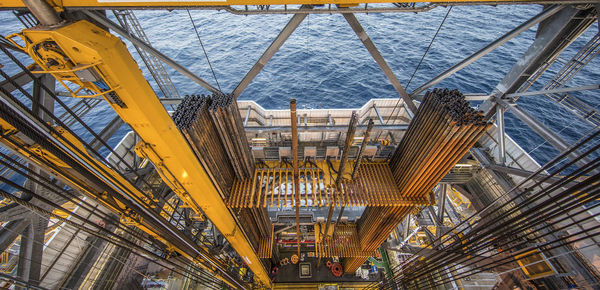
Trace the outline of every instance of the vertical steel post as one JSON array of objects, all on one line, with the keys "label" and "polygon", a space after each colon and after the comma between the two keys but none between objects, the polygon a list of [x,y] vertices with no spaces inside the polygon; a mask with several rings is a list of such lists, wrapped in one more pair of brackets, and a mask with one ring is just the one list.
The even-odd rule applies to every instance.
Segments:
[{"label": "vertical steel post", "polygon": [[374,121],[371,119],[369,119],[366,131],[365,131],[360,150],[355,163],[353,171],[351,176],[353,180],[354,179],[356,175],[360,165],[365,148],[366,147],[368,142],[369,142],[370,134],[372,130],[374,125]]},{"label": "vertical steel post", "polygon": [[[349,154],[350,149],[353,141],[358,121],[358,116],[356,112],[357,111],[353,111],[349,124],[348,131],[346,137],[341,159],[335,184],[335,189],[338,196],[341,192],[341,183],[343,179],[343,175]],[[335,199],[335,194],[334,196],[334,201],[330,205],[327,219],[325,227],[325,231],[324,236],[329,238],[328,231],[331,222],[334,209]],[[342,214],[345,207],[342,205],[339,216],[338,221],[336,221],[336,226]],[[335,224],[332,231],[333,233],[335,230]]]},{"label": "vertical steel post", "polygon": [[505,140],[505,136],[504,115],[504,108],[501,107],[503,106],[497,106],[497,120],[496,118],[498,133],[498,142],[499,158],[498,163],[502,165],[505,165],[506,161]]}]

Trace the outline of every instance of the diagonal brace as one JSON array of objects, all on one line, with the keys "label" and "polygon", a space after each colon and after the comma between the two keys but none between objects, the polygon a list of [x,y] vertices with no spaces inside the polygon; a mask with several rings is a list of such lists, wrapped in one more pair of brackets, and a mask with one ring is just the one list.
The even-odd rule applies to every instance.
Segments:
[{"label": "diagonal brace", "polygon": [[402,98],[404,102],[407,106],[409,113],[415,114],[417,110],[416,106],[409,95],[405,90],[396,77],[389,66],[372,41],[365,31],[360,23],[353,13],[344,13],[342,14],[348,23],[362,42],[365,47],[371,55],[382,70],[392,85]]},{"label": "diagonal brace", "polygon": [[[277,37],[273,41],[258,60],[248,72],[240,82],[234,90],[232,94],[237,99],[245,89],[252,81],[257,75],[284,43],[300,24],[308,14],[295,14],[281,31]],[[312,5],[304,5],[300,8],[305,9],[312,9]]]}]

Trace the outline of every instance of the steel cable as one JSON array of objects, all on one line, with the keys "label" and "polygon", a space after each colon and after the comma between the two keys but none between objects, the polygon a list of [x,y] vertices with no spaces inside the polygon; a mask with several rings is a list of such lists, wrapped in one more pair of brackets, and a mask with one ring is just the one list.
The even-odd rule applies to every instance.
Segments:
[{"label": "steel cable", "polygon": [[[573,146],[568,150],[567,150],[549,162],[533,174],[532,176],[540,172],[558,162],[564,158],[569,152],[576,149],[596,137],[600,132],[600,130],[594,134],[589,135],[585,139]],[[490,204],[490,205],[481,211],[472,215],[468,218],[463,221],[458,225],[454,227],[457,228],[462,225],[467,221],[472,219],[476,215],[480,215],[484,212],[488,211],[494,203],[495,204],[501,198],[499,197]],[[547,177],[543,180],[537,183],[540,184],[547,179],[561,171],[560,171],[555,172]],[[510,191],[511,192],[529,180],[530,179],[526,179]],[[571,164],[566,164],[562,169],[568,168]],[[394,268],[396,273],[400,265]],[[587,152],[589,153],[595,149],[593,149]],[[513,200],[512,198],[507,204]],[[403,263],[406,264],[407,262]]]}]

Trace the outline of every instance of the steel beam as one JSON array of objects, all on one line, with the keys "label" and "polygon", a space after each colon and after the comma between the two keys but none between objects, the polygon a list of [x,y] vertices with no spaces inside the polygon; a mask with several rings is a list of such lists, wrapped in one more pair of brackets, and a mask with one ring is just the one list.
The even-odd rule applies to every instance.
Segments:
[{"label": "steel beam", "polygon": [[[11,76],[11,80],[13,81],[21,87],[33,81],[33,79],[29,73],[24,71],[20,72],[15,75]],[[11,92],[17,89],[17,87],[13,85],[12,81],[7,80],[3,80],[5,81],[0,82],[0,87],[9,92]],[[32,68],[32,70],[35,70],[39,69],[39,67],[36,69],[37,68]],[[38,77],[41,75],[34,75],[34,77]]]},{"label": "steel beam", "polygon": [[506,162],[505,136],[504,108],[498,105],[497,110],[497,114],[496,118],[498,134],[498,142],[499,158],[498,163],[504,165]]},{"label": "steel beam", "polygon": [[556,94],[572,92],[577,91],[596,90],[600,89],[600,85],[596,84],[597,85],[588,85],[584,86],[570,87],[555,89],[535,91],[513,93],[505,95],[505,97],[509,98],[525,96],[543,95],[548,94]]},{"label": "steel beam", "polygon": [[[322,5],[325,3],[349,5],[346,0],[333,0],[325,2],[321,0],[305,0],[301,1],[279,0],[254,0],[236,1],[232,0],[214,1],[201,1],[197,0],[191,1],[158,0],[105,0],[101,1],[97,0],[61,0],[57,8],[67,8],[71,10],[80,9],[115,9],[119,8],[134,9],[166,9],[170,10],[181,9],[220,10],[225,10],[231,5],[258,5],[270,7],[276,5],[289,5],[283,9],[277,9],[276,11],[282,10],[288,14],[295,13],[295,9],[291,5],[306,3],[316,5]],[[438,2],[444,5],[511,5],[552,4],[557,2],[554,0],[497,0],[493,1],[487,0],[476,0],[470,1],[457,0],[453,1]],[[21,0],[5,0],[0,3],[0,8],[20,8],[25,6]],[[561,0],[560,3],[582,4],[589,3],[589,1],[579,0]],[[376,0],[365,0],[360,3],[398,3],[392,0],[388,1]],[[400,3],[419,3],[430,4],[430,1],[422,0]],[[366,8],[362,7],[354,8],[369,11],[371,6]],[[329,13],[329,7],[323,9]],[[380,5],[373,5],[376,10]],[[269,8],[265,8],[264,11],[269,11]]]},{"label": "steel beam", "polygon": [[[494,96],[504,96],[516,92],[538,69],[544,62],[556,56],[565,49],[569,42],[573,40],[585,29],[578,27],[581,22],[586,20],[579,19],[583,12],[574,6],[567,6],[540,24],[534,43],[528,49],[506,75],[500,83],[496,86]],[[569,39],[565,44],[565,36]]]},{"label": "steel beam", "polygon": [[[348,13],[335,8],[319,9],[290,9],[286,7],[285,9],[256,9],[252,10],[248,9],[236,9],[231,6],[226,6],[223,10],[236,15],[247,15],[270,14],[333,14]],[[364,8],[358,7],[348,9],[353,13],[389,13],[393,12],[397,13],[402,12],[426,12],[438,6],[439,5],[429,3],[419,7],[367,7],[366,4]]]},{"label": "steel beam", "polygon": [[[516,190],[512,190],[514,186],[514,182],[505,176],[498,173],[494,171],[489,171],[493,178],[503,191],[508,193],[510,198],[517,197],[519,192]],[[490,164],[493,164],[493,162],[484,151],[480,148],[472,148],[470,151],[473,157],[478,161],[480,165],[484,168]],[[475,199],[479,200],[476,195],[463,190],[464,188],[459,185],[453,185],[454,188],[458,190],[461,194],[465,195],[468,199],[472,201]]]},{"label": "steel beam", "polygon": [[25,229],[30,223],[30,218],[24,218],[22,219],[9,221],[0,231],[0,253],[5,252],[8,248],[14,241]]},{"label": "steel beam", "polygon": [[413,103],[412,99],[400,83],[383,57],[367,34],[354,14],[350,13],[343,13],[343,15],[346,20],[358,37],[363,43],[365,47],[382,70],[394,88],[402,98],[408,109],[412,114],[416,113],[417,109],[416,105]]},{"label": "steel beam", "polygon": [[39,285],[40,281],[42,262],[43,250],[44,244],[45,230],[48,224],[48,218],[41,216],[32,216],[30,225],[22,232],[21,239],[17,272],[17,278],[24,280],[33,285]]},{"label": "steel beam", "polygon": [[[490,163],[483,166],[486,169],[490,169],[495,171],[526,178],[532,175],[534,172],[529,171],[522,169],[511,167],[506,166],[498,164],[494,164]],[[539,173],[533,177],[533,179],[539,181],[547,178],[546,183],[553,183],[561,181],[562,179],[561,177],[551,176],[544,174]],[[565,185],[569,187],[577,185],[577,182],[570,182]]]},{"label": "steel beam", "polygon": [[[304,126],[298,127],[298,132],[343,132],[347,130],[347,126],[341,125],[319,125],[315,126]],[[246,132],[251,133],[283,132],[291,132],[292,129],[291,126],[249,126],[244,128]],[[408,125],[374,125],[372,131],[404,131],[408,129]],[[357,131],[363,131],[368,129],[368,125],[357,125],[356,128]]]},{"label": "steel beam", "polygon": [[425,83],[410,93],[410,96],[413,97],[417,95],[438,83],[462,69],[495,49],[518,35],[551,16],[564,8],[564,5],[553,5],[505,34],[499,38],[479,50],[448,69]]},{"label": "steel beam", "polygon": [[[53,122],[52,116],[54,112],[54,98],[50,94],[50,92],[54,93],[55,89],[56,80],[52,75],[45,74],[34,80],[33,95],[32,110],[34,114],[38,116],[46,122],[54,123]],[[48,89],[48,90],[42,88],[44,87]],[[46,110],[42,110],[43,107]]]},{"label": "steel beam", "polygon": [[[116,132],[119,128],[121,128],[124,123],[124,122],[119,116],[115,116],[117,117],[113,118],[98,135],[98,136],[102,141],[107,142]],[[103,145],[101,141],[96,138],[90,142],[90,146],[95,150],[98,151]]]},{"label": "steel beam", "polygon": [[495,88],[491,95],[490,99],[480,105],[479,109],[485,112],[486,118],[491,118],[494,112],[495,103],[493,101],[498,99],[505,98],[507,94],[511,94],[516,92],[522,88],[527,81],[531,82],[530,78],[536,79],[561,52],[593,23],[594,19],[590,17],[593,11],[589,9],[580,9],[574,6],[567,6],[544,21],[539,25],[535,41],[531,45],[527,50]]},{"label": "steel beam", "polygon": [[[543,124],[527,112],[520,108],[517,104],[512,101],[508,101],[501,99],[496,99],[496,102],[505,109],[510,109],[513,114],[531,128],[535,132],[543,138],[556,149],[560,152],[568,151],[570,144],[565,141],[557,134],[548,128]],[[587,157],[578,161],[577,164],[582,167],[591,162],[591,160]],[[581,154],[576,151],[568,155],[569,158],[573,160]]]},{"label": "steel beam", "polygon": [[351,177],[353,179],[355,178],[361,163],[364,152],[365,149],[369,141],[370,135],[371,132],[374,125],[373,119],[369,119],[367,127],[367,129],[364,134],[361,146],[357,157],[354,166]]},{"label": "steel beam", "polygon": [[118,34],[131,42],[135,45],[138,46],[159,59],[163,62],[206,89],[213,93],[217,93],[221,91],[207,82],[184,67],[157,50],[149,44],[134,36],[124,29],[104,16],[92,11],[88,11],[82,10],[83,13],[103,25],[104,25]]},{"label": "steel beam", "polygon": [[455,208],[452,202],[446,202],[445,205],[445,211],[453,224],[456,224],[460,223],[462,219],[460,218],[458,213]]},{"label": "steel beam", "polygon": [[[245,89],[253,80],[272,57],[279,49],[288,38],[291,35],[304,19],[308,14],[295,14],[281,31],[262,55],[244,77],[233,91],[234,98],[237,99]],[[312,6],[308,5],[303,5],[302,8],[307,9],[312,9]]]},{"label": "steel beam", "polygon": [[372,105],[374,106],[372,106],[381,124],[381,125],[385,125],[384,119],[383,118],[380,113],[375,104]]},{"label": "steel beam", "polygon": [[443,226],[443,220],[444,216],[447,193],[447,184],[444,183],[440,184],[440,185],[438,201],[438,220],[440,220]]}]

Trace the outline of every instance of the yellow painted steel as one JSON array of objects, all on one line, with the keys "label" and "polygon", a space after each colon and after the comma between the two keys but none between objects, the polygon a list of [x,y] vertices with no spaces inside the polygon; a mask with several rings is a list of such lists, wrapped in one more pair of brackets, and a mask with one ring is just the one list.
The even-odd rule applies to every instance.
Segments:
[{"label": "yellow painted steel", "polygon": [[556,274],[553,268],[549,263],[542,253],[538,249],[534,249],[518,255],[514,257],[517,262],[520,266],[524,273],[531,279],[535,279],[551,275]]},{"label": "yellow painted steel", "polygon": [[[489,2],[489,0],[463,0],[441,1],[409,0],[362,0],[358,2],[346,0],[225,0],[221,1],[209,0],[183,1],[152,1],[122,0],[50,0],[49,3],[54,4],[58,11],[63,7],[108,7],[112,8],[135,7],[190,7],[213,6],[246,5],[284,5],[307,4],[319,5],[328,4],[337,4],[343,7],[350,7],[358,5],[358,3],[440,3],[449,4],[453,2],[457,3],[470,2]],[[5,0],[0,2],[0,7],[10,8],[25,7],[21,0]],[[496,0],[493,2],[516,2],[513,0]],[[532,0],[524,0],[524,2],[530,1],[535,2]]]},{"label": "yellow painted steel", "polygon": [[[271,285],[268,275],[250,244],[194,154],[144,77],[123,42],[109,33],[86,21],[78,21],[64,26],[51,28],[36,28],[23,30],[19,35],[26,44],[26,52],[46,71],[55,71],[50,74],[62,80],[71,80],[80,86],[102,95],[117,113],[144,141],[140,146],[145,154],[159,168],[164,169],[161,173],[164,177],[166,169],[173,180],[164,180],[172,186],[177,185],[173,190],[180,194],[185,191],[184,199],[193,201],[208,217],[245,261],[254,273],[257,281],[267,286]],[[77,72],[73,71],[83,66],[90,66]],[[41,52],[52,51],[44,56]],[[45,56],[54,59],[44,59]]]}]

